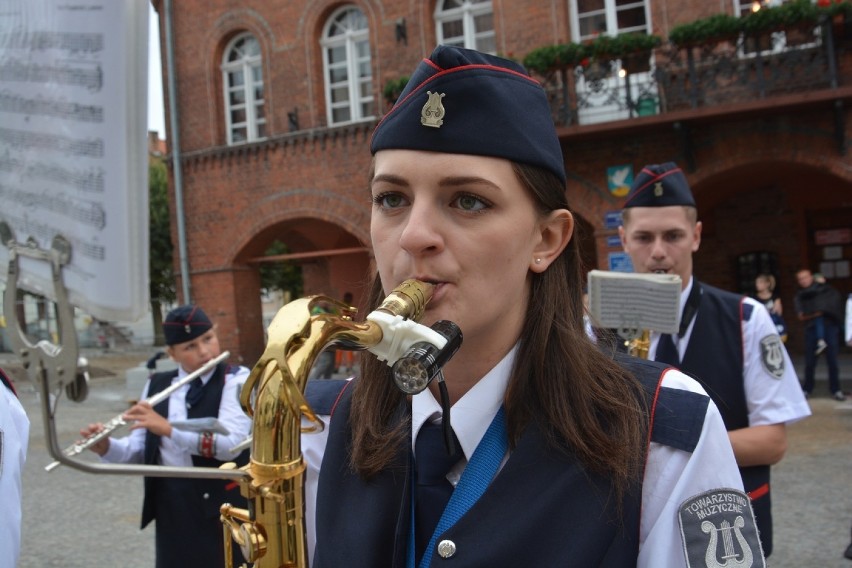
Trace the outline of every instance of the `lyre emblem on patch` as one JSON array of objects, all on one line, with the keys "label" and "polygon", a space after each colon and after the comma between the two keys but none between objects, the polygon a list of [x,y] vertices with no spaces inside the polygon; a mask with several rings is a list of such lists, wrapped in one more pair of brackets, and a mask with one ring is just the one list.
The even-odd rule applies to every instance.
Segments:
[{"label": "lyre emblem on patch", "polygon": [[663,187],[661,182],[657,182],[654,187],[653,193],[654,192],[654,197],[661,197],[663,194]]},{"label": "lyre emblem on patch", "polygon": [[[728,520],[724,520],[718,528],[712,521],[704,521],[701,525],[701,530],[705,533],[710,535],[710,540],[705,557],[707,568],[750,568],[753,564],[753,553],[746,539],[742,536],[741,529],[746,525],[743,516],[737,516],[732,527]],[[717,551],[719,536],[721,532],[723,548],[720,561]],[[734,535],[737,539],[737,545],[733,544]],[[735,549],[739,548],[739,552]]]},{"label": "lyre emblem on patch", "polygon": [[708,491],[692,497],[680,505],[678,517],[682,542],[687,562],[687,568],[766,568],[750,497],[740,490],[725,488],[721,488]]},{"label": "lyre emblem on patch", "polygon": [[443,123],[443,118],[445,114],[445,109],[441,102],[446,93],[433,93],[427,90],[428,98],[426,104],[422,107],[421,116],[421,124],[429,127],[440,128]]},{"label": "lyre emblem on patch", "polygon": [[187,334],[191,332],[191,327],[189,324],[185,324],[184,329],[185,329],[185,333],[187,333]]},{"label": "lyre emblem on patch", "polygon": [[784,346],[780,338],[777,334],[772,334],[766,336],[760,340],[760,344],[761,363],[764,369],[773,377],[777,379],[781,379],[785,372]]}]

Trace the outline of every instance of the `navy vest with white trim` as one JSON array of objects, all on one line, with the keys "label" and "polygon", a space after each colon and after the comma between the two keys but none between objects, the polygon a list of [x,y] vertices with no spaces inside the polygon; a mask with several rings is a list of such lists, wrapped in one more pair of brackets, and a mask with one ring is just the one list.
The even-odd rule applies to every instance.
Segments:
[{"label": "navy vest with white trim", "polygon": [[[431,566],[451,565],[455,568],[491,566],[561,566],[569,559],[574,566],[634,567],[637,560],[642,483],[635,482],[620,505],[611,500],[609,479],[589,473],[573,456],[549,448],[539,427],[534,422],[527,427],[508,461],[478,502],[440,538],[454,541],[458,551],[448,560],[432,551]],[[410,504],[409,443],[402,443],[394,463],[366,482],[353,472],[349,462],[351,385],[339,400],[332,417],[319,482],[317,505],[316,549],[312,568],[404,568],[409,534]],[[700,435],[709,398],[699,394],[659,387],[663,364],[626,358],[625,365],[640,379],[655,410],[651,440],[692,452]]]},{"label": "navy vest with white trim", "polygon": [[[743,322],[749,321],[753,312],[753,306],[745,302],[742,296],[701,283],[694,282],[702,287],[702,297],[688,345],[681,364],[680,369],[694,378],[704,387],[719,409],[727,430],[730,431],[750,426],[743,374],[744,364],[744,349]],[[771,502],[769,492],[753,501],[753,508],[760,532],[765,554],[768,556],[772,549]],[[770,465],[739,467],[745,490],[748,493],[768,484],[770,480]]]}]

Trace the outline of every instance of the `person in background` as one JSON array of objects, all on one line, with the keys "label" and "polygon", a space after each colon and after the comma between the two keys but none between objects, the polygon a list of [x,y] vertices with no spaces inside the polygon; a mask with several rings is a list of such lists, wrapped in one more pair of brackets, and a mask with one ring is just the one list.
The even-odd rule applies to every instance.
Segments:
[{"label": "person in background", "polygon": [[645,166],[635,179],[625,200],[619,232],[624,249],[629,254],[636,272],[679,275],[682,281],[680,329],[677,334],[652,333],[649,358],[673,365],[696,378],[715,401],[722,414],[746,490],[752,499],[765,555],[770,556],[773,547],[770,490],[770,466],[782,460],[787,448],[786,425],[810,415],[810,409],[801,391],[794,367],[769,314],[756,300],[721,290],[698,281],[693,275],[693,256],[700,247],[702,226],[691,189],[681,169],[670,163]]},{"label": "person in background", "polygon": [[[698,383],[673,368],[605,352],[588,339],[583,321],[583,264],[565,191],[566,177],[563,150],[570,161],[572,150],[559,144],[545,90],[516,62],[459,47],[439,46],[416,69],[397,103],[375,128],[370,145],[374,156],[368,184],[373,203],[370,234],[376,269],[366,308],[374,309],[401,282],[413,278],[435,285],[421,322],[428,327],[443,319],[455,322],[465,336],[459,350],[443,369],[444,394],[437,380],[413,397],[394,389],[389,365],[364,351],[358,378],[337,383],[334,409],[322,434],[303,434],[302,446],[307,465],[306,492],[308,539],[312,568],[424,566],[544,566],[675,567],[703,565],[709,541],[725,526],[737,527],[737,552],[764,566],[750,508],[718,410]],[[709,503],[736,503],[737,515]]]},{"label": "person in background", "polygon": [[825,354],[828,369],[829,389],[832,396],[839,401],[844,401],[846,397],[840,388],[838,359],[840,326],[843,322],[843,302],[839,292],[828,284],[817,282],[809,269],[801,269],[795,274],[800,288],[794,298],[794,304],[799,320],[805,322],[805,379],[802,387],[807,397],[812,394],[815,384],[815,371],[819,349],[818,340],[820,323],[823,330],[826,345]]},{"label": "person in background", "polygon": [[781,300],[775,289],[776,285],[776,281],[774,276],[770,274],[760,274],[755,279],[755,287],[756,291],[755,298],[762,303],[767,309],[779,335],[785,344],[788,338],[786,324],[783,318],[783,308]]},{"label": "person in background", "polygon": [[[239,394],[250,371],[244,367],[232,367],[224,362],[174,392],[165,400],[153,407],[144,400],[199,369],[220,355],[221,351],[215,328],[200,306],[189,305],[176,308],[167,315],[163,325],[168,354],[180,366],[176,370],[152,374],[142,392],[142,400],[122,415],[130,424],[131,434],[121,439],[107,437],[89,448],[107,462],[130,463],[184,467],[217,467],[233,460],[239,465],[247,464],[249,449],[239,454],[231,450],[250,436],[251,420],[240,407]],[[247,505],[236,484],[221,479],[205,479],[146,477],[142,521],[142,529],[155,519],[156,568],[207,568],[224,566],[223,532],[219,509],[225,501],[242,508]],[[91,424],[79,432],[84,438],[102,430],[103,424]],[[234,567],[244,562],[238,547],[234,546]],[[214,428],[209,427],[209,418],[215,418]]]},{"label": "person in background", "polygon": [[[814,332],[817,339],[815,353],[817,356],[823,353],[827,347],[827,343],[825,339],[826,335],[824,320],[823,316],[815,316],[810,320],[813,326]],[[827,282],[825,276],[821,273],[814,273],[813,276],[814,282],[818,285],[825,285]]]},{"label": "person in background", "polygon": [[22,500],[22,476],[27,454],[30,423],[25,411],[18,398],[14,386],[8,376],[0,368],[0,506],[3,510],[0,514],[0,566],[14,567],[18,565],[21,544]]}]

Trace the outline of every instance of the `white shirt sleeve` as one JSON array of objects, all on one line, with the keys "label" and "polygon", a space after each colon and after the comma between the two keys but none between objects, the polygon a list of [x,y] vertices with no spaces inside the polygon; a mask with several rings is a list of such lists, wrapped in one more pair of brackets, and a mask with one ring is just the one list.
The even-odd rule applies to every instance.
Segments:
[{"label": "white shirt sleeve", "polygon": [[746,302],[753,306],[752,314],[748,321],[743,322],[744,359],[743,372],[743,379],[749,415],[749,426],[755,426],[794,422],[810,415],[811,411],[805,398],[794,366],[786,349],[778,336],[777,331],[766,308],[755,300],[747,298]]},{"label": "white shirt sleeve", "polygon": [[845,328],[845,332],[844,337],[846,344],[852,346],[852,294],[849,294],[846,303]]},{"label": "white shirt sleeve", "polygon": [[0,566],[17,566],[20,550],[22,512],[21,508],[22,498],[22,473],[26,459],[30,422],[22,405],[15,395],[0,382],[0,507],[2,511],[0,515]]},{"label": "white shirt sleeve", "polygon": [[[653,442],[650,446],[644,478],[638,568],[654,568],[662,566],[670,568],[685,567],[686,561],[678,521],[678,511],[681,504],[692,497],[713,489],[728,488],[742,491],[743,487],[740,475],[723,421],[716,405],[710,400],[707,409],[700,438],[693,452],[687,452]],[[708,395],[698,383],[679,371],[669,369],[664,376],[662,386]]]},{"label": "white shirt sleeve", "polygon": [[[101,461],[111,463],[128,463],[139,464],[144,463],[144,451],[146,434],[147,430],[143,429],[132,430],[126,437],[119,438],[109,437],[110,444],[106,453],[101,457]],[[148,398],[148,391],[150,387],[150,378],[146,383],[143,389],[140,400],[144,400]]]}]

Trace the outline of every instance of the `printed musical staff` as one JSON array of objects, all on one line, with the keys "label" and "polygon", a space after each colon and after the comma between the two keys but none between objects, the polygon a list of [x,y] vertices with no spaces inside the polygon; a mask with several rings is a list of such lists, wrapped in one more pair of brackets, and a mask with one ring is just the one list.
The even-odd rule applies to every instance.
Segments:
[{"label": "printed musical staff", "polygon": [[0,112],[6,112],[18,114],[42,116],[89,123],[102,123],[104,119],[104,111],[103,106],[91,104],[84,104],[47,98],[38,95],[34,98],[29,98],[14,94],[8,90],[2,90],[0,94]]},{"label": "printed musical staff", "polygon": [[28,149],[54,151],[69,155],[96,158],[102,158],[104,154],[104,143],[102,138],[77,139],[65,136],[0,128],[0,143],[4,143],[16,149]]},{"label": "printed musical staff", "polygon": [[48,181],[62,184],[82,192],[102,194],[105,189],[105,170],[101,167],[76,168],[66,167],[57,163],[34,162],[27,164],[22,160],[14,157],[8,152],[0,156],[0,172],[16,174],[16,178],[23,181],[28,180]]},{"label": "printed musical staff", "polygon": [[45,191],[38,193],[30,191],[14,189],[0,184],[0,198],[7,202],[13,202],[28,209],[33,209],[53,213],[67,217],[79,223],[93,227],[102,231],[106,225],[106,212],[102,205],[98,202],[80,199],[69,196],[63,192],[56,194]]},{"label": "printed musical staff", "polygon": [[94,54],[102,52],[104,48],[104,35],[100,33],[88,33],[45,31],[33,31],[29,33],[16,32],[0,34],[0,44],[6,49],[18,49],[28,51],[37,51],[60,50],[72,55],[89,54]]},{"label": "printed musical staff", "polygon": [[[6,213],[1,213],[0,218],[8,223],[22,233],[43,241],[50,242],[58,234],[56,228],[28,214],[18,216]],[[67,237],[72,245],[73,254],[97,261],[104,261],[106,257],[106,247],[96,242],[73,236]],[[74,270],[73,264],[69,269]]]},{"label": "printed musical staff", "polygon": [[20,82],[37,83],[83,87],[92,92],[99,92],[103,86],[103,71],[99,63],[76,63],[41,64],[15,59],[9,59],[0,62],[0,82]]}]

